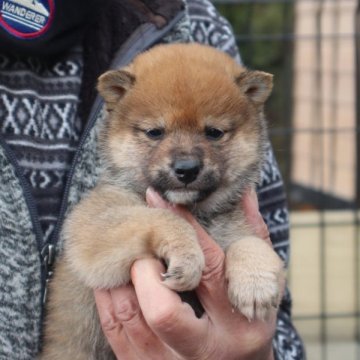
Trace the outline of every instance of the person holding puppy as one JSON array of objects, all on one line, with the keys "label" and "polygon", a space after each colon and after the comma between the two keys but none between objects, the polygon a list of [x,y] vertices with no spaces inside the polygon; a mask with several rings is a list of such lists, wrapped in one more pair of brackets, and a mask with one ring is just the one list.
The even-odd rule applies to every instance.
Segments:
[{"label": "person holding puppy", "polygon": [[[125,65],[138,53],[159,43],[188,42],[193,40],[209,44],[227,52],[234,57],[238,56],[232,35],[226,22],[218,16],[211,4],[203,0],[189,1],[185,9],[183,1],[71,1],[3,1],[2,6],[0,40],[0,104],[1,137],[0,161],[1,165],[0,217],[0,289],[0,358],[34,359],[41,347],[42,303],[46,298],[46,284],[52,277],[54,254],[61,252],[61,228],[67,213],[96,182],[99,170],[99,160],[97,154],[97,134],[102,116],[102,102],[94,90],[97,77],[107,69]],[[234,312],[224,298],[223,254],[189,214],[176,208],[171,208],[190,222],[196,230],[205,255],[206,269],[197,292],[207,315],[199,320],[183,306],[176,294],[158,286],[159,263],[149,260],[142,260],[135,263],[132,270],[132,279],[134,286],[95,292],[100,318],[107,338],[118,358],[131,359],[185,359],[189,358],[238,359],[300,359],[304,357],[301,341],[291,323],[289,294],[286,290],[279,311],[266,322],[250,322]],[[279,255],[286,261],[288,248],[286,211],[281,181],[270,146],[258,191],[261,211],[268,221],[269,230],[259,215],[254,194],[245,197],[243,205],[247,210],[248,220],[266,242],[270,238]],[[148,205],[156,207],[168,207],[154,192],[148,192]]]}]

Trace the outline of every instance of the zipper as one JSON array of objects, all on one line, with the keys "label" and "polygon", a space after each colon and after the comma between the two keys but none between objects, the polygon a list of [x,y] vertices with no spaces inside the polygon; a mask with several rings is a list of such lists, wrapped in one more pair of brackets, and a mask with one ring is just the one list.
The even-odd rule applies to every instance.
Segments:
[{"label": "zipper", "polygon": [[44,290],[42,296],[42,302],[43,306],[46,303],[48,291],[48,285],[53,275],[53,270],[55,259],[55,245],[51,244],[47,244],[42,248],[41,252],[42,262],[44,270],[45,278],[45,283]]}]

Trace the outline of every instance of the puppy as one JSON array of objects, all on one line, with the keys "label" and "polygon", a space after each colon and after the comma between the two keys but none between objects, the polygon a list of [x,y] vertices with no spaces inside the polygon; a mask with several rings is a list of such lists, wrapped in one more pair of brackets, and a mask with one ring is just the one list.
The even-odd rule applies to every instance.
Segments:
[{"label": "puppy", "polygon": [[105,73],[99,78],[98,89],[105,101],[108,115],[102,136],[102,155],[105,166],[99,183],[75,208],[67,219],[64,229],[65,249],[51,283],[42,359],[60,360],[91,359],[112,359],[113,355],[101,331],[93,297],[93,288],[112,288],[130,282],[130,267],[136,259],[152,256],[163,260],[167,266],[163,279],[163,285],[179,292],[195,289],[199,283],[204,265],[204,258],[193,229],[187,222],[167,210],[148,208],[145,202],[146,188],[153,187],[167,201],[187,207],[225,251],[229,299],[232,305],[249,319],[257,318],[264,319],[280,300],[279,288],[283,277],[283,266],[280,259],[269,245],[255,236],[247,226],[239,202],[244,191],[254,186],[258,179],[266,141],[266,129],[263,112],[264,104],[272,89],[272,75],[263,72],[246,70],[226,55],[209,47],[193,44],[162,45],[140,55],[126,68]]}]

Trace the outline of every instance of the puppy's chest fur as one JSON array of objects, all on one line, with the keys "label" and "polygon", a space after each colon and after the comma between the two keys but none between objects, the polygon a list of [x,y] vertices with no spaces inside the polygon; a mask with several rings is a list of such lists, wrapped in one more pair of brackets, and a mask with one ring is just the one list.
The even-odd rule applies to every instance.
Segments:
[{"label": "puppy's chest fur", "polygon": [[216,214],[211,216],[207,216],[203,214],[194,214],[199,222],[207,231],[212,238],[219,244],[222,249],[226,250],[229,246],[233,242],[242,237],[251,235],[252,232],[245,220],[244,214],[239,205],[224,213]]}]

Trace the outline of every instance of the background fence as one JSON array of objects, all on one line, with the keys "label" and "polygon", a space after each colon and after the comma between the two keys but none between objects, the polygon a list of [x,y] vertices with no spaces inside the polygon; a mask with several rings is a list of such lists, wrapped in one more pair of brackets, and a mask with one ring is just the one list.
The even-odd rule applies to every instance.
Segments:
[{"label": "background fence", "polygon": [[305,342],[309,360],[360,360],[360,267],[359,263],[360,245],[359,218],[360,190],[359,162],[360,139],[359,135],[360,113],[360,0],[213,0],[216,6],[233,25],[244,64],[251,68],[267,71],[275,74],[275,88],[267,108],[272,143],[283,175],[289,199],[291,230],[291,258],[289,274],[289,281],[294,300],[293,315],[297,327]]}]

